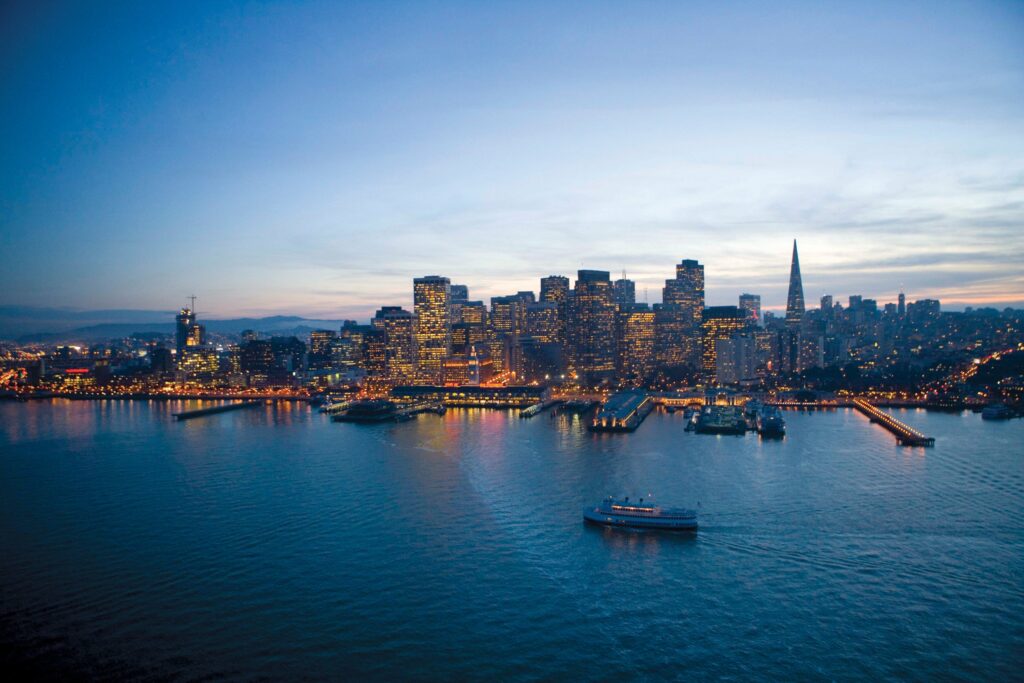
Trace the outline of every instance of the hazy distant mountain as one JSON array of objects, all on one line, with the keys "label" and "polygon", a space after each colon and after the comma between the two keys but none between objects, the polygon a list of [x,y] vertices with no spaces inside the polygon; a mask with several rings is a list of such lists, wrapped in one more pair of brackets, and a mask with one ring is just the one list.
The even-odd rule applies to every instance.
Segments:
[{"label": "hazy distant mountain", "polygon": [[[46,341],[91,341],[128,336],[135,332],[172,334],[174,330],[174,316],[177,311],[121,310],[80,311],[65,309],[18,306],[0,306],[0,339],[14,339],[21,342]],[[307,319],[297,316],[272,316],[261,318],[243,318],[216,320],[199,318],[210,333],[237,334],[247,328],[263,333],[284,335],[295,334],[301,336],[313,329],[337,329],[343,321]]]}]

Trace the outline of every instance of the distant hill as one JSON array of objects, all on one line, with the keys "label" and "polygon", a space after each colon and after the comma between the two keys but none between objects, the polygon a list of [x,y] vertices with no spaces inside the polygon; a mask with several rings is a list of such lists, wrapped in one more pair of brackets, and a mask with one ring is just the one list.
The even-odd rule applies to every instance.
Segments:
[{"label": "distant hill", "polygon": [[[22,343],[40,342],[91,341],[124,337],[137,333],[173,334],[175,311],[127,310],[76,311],[67,309],[14,306],[0,306],[0,339],[12,339]],[[342,320],[321,320],[279,315],[260,318],[199,319],[209,332],[230,335],[249,329],[268,334],[305,336],[313,329],[337,329],[342,324]]]}]

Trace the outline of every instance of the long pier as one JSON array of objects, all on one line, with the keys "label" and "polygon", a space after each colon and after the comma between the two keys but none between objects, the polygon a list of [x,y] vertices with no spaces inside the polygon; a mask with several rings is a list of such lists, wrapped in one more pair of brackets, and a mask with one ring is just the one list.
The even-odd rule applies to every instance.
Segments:
[{"label": "long pier", "polygon": [[239,402],[180,412],[173,415],[176,420],[181,421],[226,412],[252,407],[260,405],[261,401],[243,401]]},{"label": "long pier", "polygon": [[593,419],[589,429],[593,431],[606,431],[629,432],[634,431],[654,408],[655,404],[651,397],[643,393],[637,392],[623,392],[611,396]]},{"label": "long pier", "polygon": [[919,446],[929,447],[934,446],[934,438],[926,436],[861,398],[856,398],[853,402],[854,407],[868,417],[872,423],[879,424],[894,434],[900,445]]}]

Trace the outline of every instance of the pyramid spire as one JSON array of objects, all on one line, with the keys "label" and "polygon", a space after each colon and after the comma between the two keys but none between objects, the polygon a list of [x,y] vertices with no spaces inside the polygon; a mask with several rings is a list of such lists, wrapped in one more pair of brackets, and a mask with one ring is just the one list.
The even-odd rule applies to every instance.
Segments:
[{"label": "pyramid spire", "polygon": [[798,325],[802,319],[805,311],[803,289],[796,241],[794,238],[793,247],[791,269],[786,311],[786,323],[794,325]]}]

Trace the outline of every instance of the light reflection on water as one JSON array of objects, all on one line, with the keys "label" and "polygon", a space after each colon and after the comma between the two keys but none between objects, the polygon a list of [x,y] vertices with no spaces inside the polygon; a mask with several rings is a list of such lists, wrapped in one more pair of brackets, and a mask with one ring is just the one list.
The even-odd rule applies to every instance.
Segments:
[{"label": "light reflection on water", "polygon": [[[170,417],[193,402],[54,402],[0,405],[0,567],[3,642],[17,650],[18,662],[50,675],[76,669],[94,676],[333,678],[341,677],[545,678],[931,678],[1010,679],[1020,673],[1024,648],[1024,452],[1024,422],[983,423],[977,415],[899,411],[899,419],[938,439],[934,449],[900,448],[891,435],[851,410],[785,414],[789,435],[781,441],[685,434],[682,414],[654,413],[634,434],[591,434],[577,415],[520,419],[511,412],[467,408],[399,424],[339,425],[304,405],[278,403],[177,423]],[[608,494],[647,496],[669,505],[701,506],[701,531],[695,534],[626,531],[583,525],[580,510]]]}]

